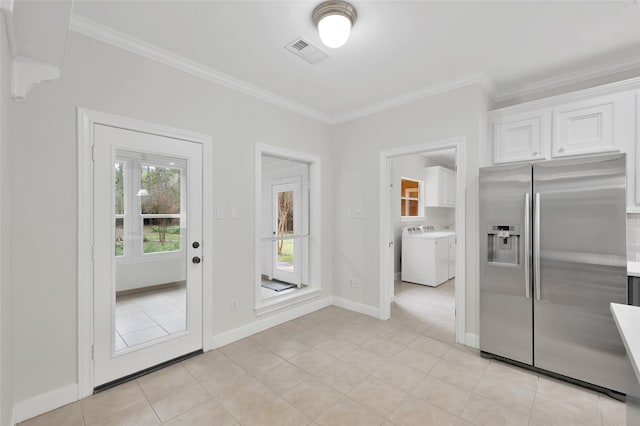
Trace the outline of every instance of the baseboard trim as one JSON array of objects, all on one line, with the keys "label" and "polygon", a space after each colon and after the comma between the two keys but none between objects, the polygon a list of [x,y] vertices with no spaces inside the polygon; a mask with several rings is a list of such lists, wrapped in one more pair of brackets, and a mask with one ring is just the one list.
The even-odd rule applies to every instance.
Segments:
[{"label": "baseboard trim", "polygon": [[380,310],[376,307],[366,305],[346,299],[333,296],[333,305],[356,312],[370,316],[375,318],[380,319]]},{"label": "baseboard trim", "polygon": [[466,346],[472,347],[478,349],[479,349],[479,335],[470,333],[466,333],[465,336],[464,342]]},{"label": "baseboard trim", "polygon": [[283,323],[310,313],[331,305],[333,301],[331,297],[325,297],[303,305],[299,307],[288,309],[286,311],[251,323],[213,336],[210,340],[211,348],[204,348],[205,351],[217,348],[229,344]]},{"label": "baseboard trim", "polygon": [[78,400],[78,384],[71,384],[33,397],[15,404],[13,412],[13,424],[24,421],[58,408]]}]

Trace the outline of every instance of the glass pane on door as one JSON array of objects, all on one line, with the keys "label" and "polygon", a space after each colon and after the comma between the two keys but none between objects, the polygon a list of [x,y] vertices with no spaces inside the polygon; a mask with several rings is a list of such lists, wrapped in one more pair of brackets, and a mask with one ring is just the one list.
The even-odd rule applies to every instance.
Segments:
[{"label": "glass pane on door", "polygon": [[141,209],[143,236],[143,253],[150,253],[180,251],[181,230],[180,226],[181,196],[180,183],[181,174],[179,168],[163,167],[148,163],[142,163],[140,167],[141,177],[139,194],[141,198]]},{"label": "glass pane on door", "polygon": [[[294,191],[282,191],[277,193],[277,237],[282,238],[294,235]],[[289,272],[294,272],[294,238],[290,239],[281,239],[277,240],[277,255],[276,268]]]},{"label": "glass pane on door", "polygon": [[187,255],[184,242],[186,237],[186,204],[185,159],[124,151],[116,151],[116,158],[114,178],[115,210],[116,301],[115,314],[115,352],[149,343],[154,340],[185,331],[187,323],[187,296],[186,267]]},{"label": "glass pane on door", "polygon": [[125,178],[125,162],[121,161],[115,161],[115,180],[114,184],[115,198],[115,256],[119,257],[124,255],[124,222],[125,212],[124,208],[125,200],[124,190],[125,188],[124,184]]}]

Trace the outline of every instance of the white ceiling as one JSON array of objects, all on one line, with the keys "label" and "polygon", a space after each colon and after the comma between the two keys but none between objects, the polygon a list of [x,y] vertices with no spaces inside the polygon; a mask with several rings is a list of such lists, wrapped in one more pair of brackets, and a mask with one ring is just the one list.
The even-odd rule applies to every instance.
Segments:
[{"label": "white ceiling", "polygon": [[359,13],[351,38],[345,46],[336,50],[324,48],[331,56],[328,60],[312,66],[283,47],[300,35],[322,47],[310,17],[312,10],[321,1],[110,1],[76,0],[73,10],[86,27],[90,20],[195,62],[216,72],[248,84],[252,89],[280,99],[328,122],[342,121],[430,93],[441,87],[452,87],[482,77],[497,98],[504,98],[533,83],[554,78],[541,88],[568,84],[614,70],[640,68],[640,3],[633,1],[551,1],[547,2],[503,1],[353,1]]},{"label": "white ceiling", "polygon": [[448,150],[443,150],[439,151],[427,152],[423,153],[422,155],[434,161],[442,164],[447,166],[452,169],[455,168],[456,160],[456,149],[450,149]]}]

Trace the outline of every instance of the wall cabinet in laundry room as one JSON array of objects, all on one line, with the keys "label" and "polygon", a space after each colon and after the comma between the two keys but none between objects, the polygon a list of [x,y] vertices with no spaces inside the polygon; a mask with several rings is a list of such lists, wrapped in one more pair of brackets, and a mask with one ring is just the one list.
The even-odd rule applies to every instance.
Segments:
[{"label": "wall cabinet in laundry room", "polygon": [[452,170],[439,166],[425,167],[425,184],[424,182],[425,193],[424,197],[425,201],[425,207],[455,207],[456,193],[456,173]]}]

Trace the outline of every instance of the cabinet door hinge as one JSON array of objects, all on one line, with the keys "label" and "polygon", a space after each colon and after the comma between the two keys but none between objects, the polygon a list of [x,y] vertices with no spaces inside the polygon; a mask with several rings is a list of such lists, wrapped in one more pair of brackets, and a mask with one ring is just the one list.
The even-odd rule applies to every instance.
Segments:
[{"label": "cabinet door hinge", "polygon": [[92,161],[95,161],[95,145],[92,145],[92,154],[91,152]]},{"label": "cabinet door hinge", "polygon": [[95,360],[95,347],[96,346],[92,345],[91,352],[91,356],[92,360]]}]

